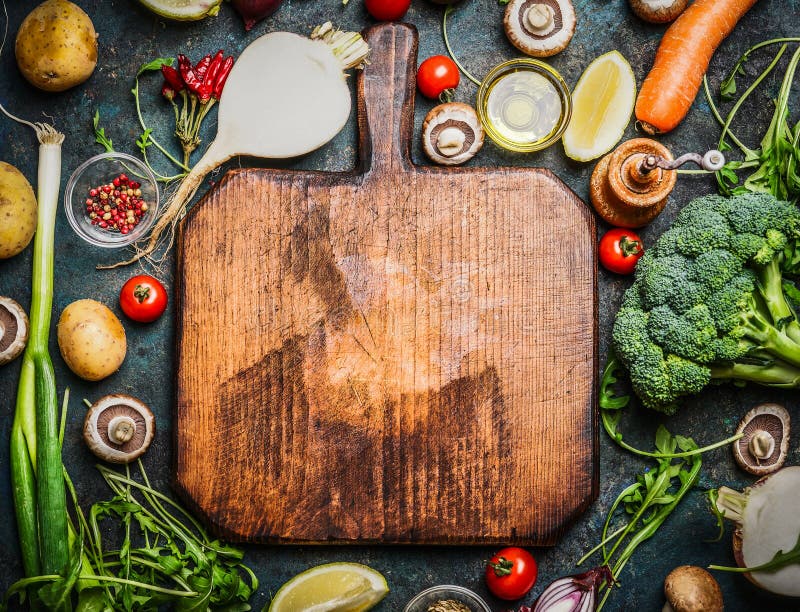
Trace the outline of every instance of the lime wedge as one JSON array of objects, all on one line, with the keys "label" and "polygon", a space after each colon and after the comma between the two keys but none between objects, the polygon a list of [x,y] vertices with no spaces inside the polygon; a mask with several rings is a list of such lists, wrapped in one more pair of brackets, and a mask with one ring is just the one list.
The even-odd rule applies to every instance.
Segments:
[{"label": "lime wedge", "polygon": [[588,161],[599,157],[612,149],[621,139],[630,119],[634,106],[636,95],[636,86],[634,73],[625,58],[618,51],[611,51],[593,60],[582,74],[572,94],[573,110],[570,122],[562,137],[565,152],[568,157],[578,161]]},{"label": "lime wedge", "polygon": [[370,609],[383,599],[389,591],[387,583],[382,574],[364,565],[353,563],[331,563],[314,567],[299,574],[284,584],[275,595],[269,606],[269,612],[362,612]]},{"label": "lime wedge", "polygon": [[140,3],[155,13],[163,17],[180,21],[195,21],[200,20],[209,15],[216,15],[219,11],[219,6],[222,0],[139,0]]}]

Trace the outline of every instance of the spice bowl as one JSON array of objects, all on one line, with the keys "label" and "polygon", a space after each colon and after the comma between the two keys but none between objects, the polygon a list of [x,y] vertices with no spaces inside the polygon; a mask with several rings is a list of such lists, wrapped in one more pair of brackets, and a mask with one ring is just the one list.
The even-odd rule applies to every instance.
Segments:
[{"label": "spice bowl", "polygon": [[543,61],[527,58],[505,61],[492,69],[482,81],[476,98],[476,111],[487,135],[498,145],[507,150],[518,152],[532,152],[544,149],[557,141],[566,129],[572,114],[572,102],[569,89],[560,74],[552,67]]},{"label": "spice bowl", "polygon": [[[68,179],[65,191],[65,209],[68,222],[76,233],[88,243],[102,248],[120,248],[139,240],[147,234],[157,216],[159,206],[159,190],[155,176],[143,162],[127,153],[108,152],[93,157],[81,164]],[[136,210],[131,204],[134,222],[123,231],[114,228],[114,218],[105,220],[106,227],[101,227],[100,222],[107,211],[101,210],[96,212],[89,204],[93,200],[99,205],[107,204],[109,208],[115,207],[110,214],[129,206],[128,202],[138,203],[143,210],[140,216],[135,216]],[[128,177],[129,183],[121,185],[125,196],[118,206],[114,201],[121,197],[119,188],[114,186],[114,179],[119,179],[121,175]],[[102,192],[102,186],[111,186],[102,201],[98,195],[92,196],[92,190]],[[139,195],[127,196],[126,186]],[[89,216],[94,212],[95,218]]]},{"label": "spice bowl", "polygon": [[[438,585],[422,591],[409,601],[403,612],[427,612],[431,608],[436,609],[435,604],[442,602],[456,602],[463,605],[471,612],[491,612],[490,608],[483,599],[471,590],[455,585]],[[458,605],[446,604],[439,608],[458,612]]]}]

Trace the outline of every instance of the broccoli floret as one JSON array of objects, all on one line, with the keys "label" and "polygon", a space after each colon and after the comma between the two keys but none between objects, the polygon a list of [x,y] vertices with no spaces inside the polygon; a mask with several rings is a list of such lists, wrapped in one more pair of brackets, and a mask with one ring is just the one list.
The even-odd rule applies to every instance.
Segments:
[{"label": "broccoli floret", "polygon": [[674,224],[637,264],[635,283],[626,293],[613,327],[613,343],[617,354],[630,371],[632,385],[646,406],[671,413],[680,397],[698,392],[714,380],[730,380],[785,387],[800,387],[800,328],[792,305],[784,293],[784,276],[800,272],[800,210],[767,194],[747,194],[729,198],[711,195],[694,200],[680,212]]}]

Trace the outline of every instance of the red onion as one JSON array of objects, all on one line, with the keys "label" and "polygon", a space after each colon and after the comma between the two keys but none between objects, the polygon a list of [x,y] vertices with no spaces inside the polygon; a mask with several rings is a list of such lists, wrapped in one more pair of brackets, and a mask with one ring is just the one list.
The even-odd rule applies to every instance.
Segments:
[{"label": "red onion", "polygon": [[608,566],[602,566],[590,570],[582,574],[560,578],[548,585],[536,601],[532,612],[591,612],[595,610],[595,604],[599,588],[603,583],[612,584],[613,576]]},{"label": "red onion", "polygon": [[248,31],[259,21],[274,13],[279,7],[283,0],[231,0],[232,5],[243,18],[246,31]]}]

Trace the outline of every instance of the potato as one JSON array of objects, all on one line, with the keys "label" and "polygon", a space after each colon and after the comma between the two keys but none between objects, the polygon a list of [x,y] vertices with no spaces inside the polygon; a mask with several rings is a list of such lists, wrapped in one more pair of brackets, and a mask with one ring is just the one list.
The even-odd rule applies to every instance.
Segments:
[{"label": "potato", "polygon": [[18,254],[29,244],[35,232],[37,221],[37,203],[34,191],[22,173],[12,165],[0,161],[0,259],[6,259]]},{"label": "potato", "polygon": [[82,299],[72,303],[65,308],[59,320],[57,330],[57,339],[62,356],[70,369],[77,375],[85,380],[96,381],[103,379],[117,371],[121,365],[126,355],[126,338],[124,329],[120,321],[109,308],[99,302],[89,299]]},{"label": "potato", "polygon": [[34,86],[45,91],[60,92],[80,84],[89,78],[97,63],[97,36],[92,21],[82,9],[68,0],[47,0],[35,8],[23,21],[17,35],[15,49],[18,66],[24,77]]}]

